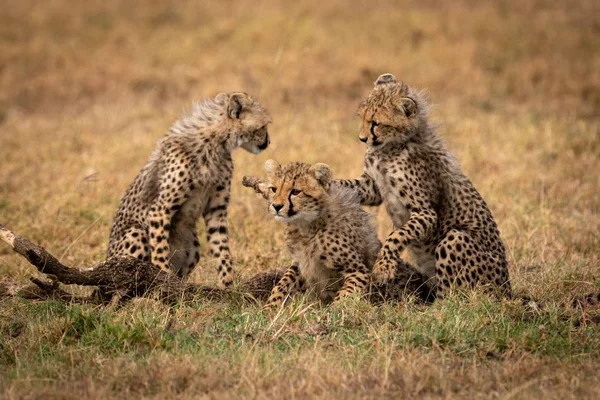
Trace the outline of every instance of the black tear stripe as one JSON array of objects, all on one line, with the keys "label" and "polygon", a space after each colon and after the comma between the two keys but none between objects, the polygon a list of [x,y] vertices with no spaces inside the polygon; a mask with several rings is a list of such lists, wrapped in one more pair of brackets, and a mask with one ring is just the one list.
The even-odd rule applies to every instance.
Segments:
[{"label": "black tear stripe", "polygon": [[[290,191],[288,195],[289,207],[288,213],[288,217],[291,217],[295,215],[296,213],[293,208],[293,205],[291,197],[292,197],[292,191]],[[292,184],[292,189],[295,185],[295,181],[293,181]]]}]

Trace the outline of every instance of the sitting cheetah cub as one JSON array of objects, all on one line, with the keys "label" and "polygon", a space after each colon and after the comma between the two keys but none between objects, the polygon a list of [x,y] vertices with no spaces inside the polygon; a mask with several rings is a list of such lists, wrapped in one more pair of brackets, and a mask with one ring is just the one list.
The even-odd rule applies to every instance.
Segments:
[{"label": "sitting cheetah cub", "polygon": [[313,165],[297,162],[281,166],[275,160],[268,160],[265,165],[268,181],[264,182],[253,177],[244,177],[243,184],[254,189],[269,201],[269,211],[277,221],[283,222],[286,227],[285,233],[286,243],[293,259],[293,263],[272,291],[265,308],[279,307],[293,290],[313,289],[322,301],[329,301],[334,297],[339,299],[366,288],[369,278],[370,271],[381,245],[376,235],[371,216],[361,208],[357,196],[353,191],[340,187],[330,187],[331,174],[329,166],[320,163]]},{"label": "sitting cheetah cub", "polygon": [[499,288],[509,297],[511,291],[505,251],[497,226],[485,202],[468,178],[462,173],[456,160],[444,147],[428,117],[428,105],[418,92],[401,83],[392,74],[384,74],[378,78],[371,93],[360,106],[358,112],[361,118],[360,140],[367,144],[364,173],[360,179],[335,181],[338,185],[357,189],[363,205],[377,205],[384,203],[395,228],[383,245],[373,269],[373,281],[383,283],[394,277],[396,265],[403,250],[408,247],[415,257],[417,269],[427,277],[437,297],[443,296],[452,287],[471,287],[479,283]]},{"label": "sitting cheetah cub", "polygon": [[230,186],[233,168],[231,153],[238,146],[256,155],[270,144],[267,126],[272,120],[268,113],[255,99],[244,93],[223,93],[196,105],[191,112],[181,117],[158,144],[147,163],[129,187],[121,201],[111,229],[107,256],[127,255],[151,262],[166,271],[172,271],[183,277],[187,276],[199,261],[200,248],[196,228],[197,221],[202,216],[205,222],[211,256],[218,258],[219,286],[226,287],[232,283],[232,262],[228,243],[227,226],[227,209],[230,197]]}]

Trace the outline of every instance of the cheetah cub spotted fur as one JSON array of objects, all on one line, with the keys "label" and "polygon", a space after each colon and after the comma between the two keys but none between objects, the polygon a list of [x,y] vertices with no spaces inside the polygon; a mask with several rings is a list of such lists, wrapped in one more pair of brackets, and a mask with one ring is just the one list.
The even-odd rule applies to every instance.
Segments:
[{"label": "cheetah cub spotted fur", "polygon": [[228,243],[227,216],[233,167],[231,152],[239,146],[254,154],[258,154],[270,144],[267,126],[271,121],[269,114],[255,99],[244,93],[222,93],[197,105],[174,124],[163,139],[159,141],[148,162],[126,191],[116,214],[110,234],[107,256],[127,255],[151,262],[166,271],[172,271],[183,277],[187,276],[199,262],[200,250],[196,227],[197,221],[202,216],[205,221],[210,254],[218,259],[219,286],[226,287],[232,283],[232,261]]},{"label": "cheetah cub spotted fur", "polygon": [[276,220],[284,223],[286,243],[294,261],[273,289],[265,308],[279,307],[294,290],[313,290],[321,300],[326,301],[343,298],[357,291],[362,291],[367,285],[371,269],[381,245],[376,235],[371,216],[361,208],[356,193],[343,187],[330,187],[331,173],[327,165],[319,163],[312,166],[305,163],[296,162],[281,166],[275,160],[268,160],[265,165],[268,177],[266,182],[250,177],[245,177],[243,182],[245,186],[251,187],[269,201],[269,212]]},{"label": "cheetah cub spotted fur", "polygon": [[499,289],[508,296],[511,290],[505,251],[497,226],[486,203],[468,178],[462,173],[456,160],[445,148],[428,117],[428,104],[418,92],[399,82],[389,73],[378,78],[371,93],[359,107],[361,122],[359,139],[367,144],[364,172],[361,178],[336,181],[340,186],[357,189],[363,205],[384,205],[394,225],[394,229],[385,241],[373,269],[373,282],[382,283],[394,277],[400,254],[406,247],[411,251],[416,262],[415,268],[426,276],[437,297],[444,296],[451,287],[470,287],[480,284]]}]

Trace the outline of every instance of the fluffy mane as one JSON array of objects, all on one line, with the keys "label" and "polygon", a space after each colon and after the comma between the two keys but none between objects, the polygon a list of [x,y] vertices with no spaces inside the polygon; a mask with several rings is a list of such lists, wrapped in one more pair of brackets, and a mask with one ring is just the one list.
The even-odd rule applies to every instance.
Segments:
[{"label": "fluffy mane", "polygon": [[171,133],[183,135],[192,133],[196,134],[205,130],[215,125],[215,123],[223,119],[225,115],[225,110],[226,104],[225,100],[222,96],[218,96],[213,99],[206,99],[200,102],[193,104],[192,109],[188,111],[184,111],[178,120],[173,125],[170,130]]}]

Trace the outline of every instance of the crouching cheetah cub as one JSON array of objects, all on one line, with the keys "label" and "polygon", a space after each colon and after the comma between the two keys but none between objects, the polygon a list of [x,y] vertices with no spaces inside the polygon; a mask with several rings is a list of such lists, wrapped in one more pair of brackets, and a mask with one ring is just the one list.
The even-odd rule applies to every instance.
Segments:
[{"label": "crouching cheetah cub", "polygon": [[442,296],[452,287],[469,287],[479,284],[500,288],[503,293],[510,295],[510,287],[505,250],[496,224],[486,203],[470,181],[461,171],[455,159],[444,147],[428,117],[428,105],[418,92],[399,82],[390,74],[384,74],[377,79],[371,93],[359,107],[361,122],[359,139],[367,144],[364,172],[361,178],[336,181],[341,186],[357,189],[363,205],[379,205],[383,202],[395,228],[383,245],[373,269],[373,281],[383,283],[394,277],[400,254],[406,248],[412,251],[416,262],[415,267],[428,278],[437,297]]},{"label": "crouching cheetah cub", "polygon": [[267,126],[271,121],[269,114],[255,99],[244,93],[222,93],[197,105],[174,124],[163,139],[159,141],[148,162],[126,191],[116,214],[110,234],[107,256],[127,255],[151,262],[166,271],[172,271],[183,277],[187,276],[199,261],[200,251],[196,228],[197,222],[201,215],[205,222],[211,256],[218,258],[219,286],[226,287],[232,283],[232,261],[228,243],[227,214],[233,165],[231,153],[238,146],[257,155],[269,145]]},{"label": "crouching cheetah cub", "polygon": [[368,284],[370,271],[381,245],[376,235],[371,216],[361,208],[356,193],[343,187],[330,187],[331,173],[327,165],[319,163],[312,166],[305,163],[296,162],[281,166],[275,160],[268,160],[265,165],[268,179],[264,182],[256,178],[244,177],[243,184],[254,189],[269,201],[269,211],[275,219],[284,223],[286,243],[294,262],[273,289],[265,308],[279,307],[292,291],[312,289],[323,302],[341,298],[364,289]]}]

